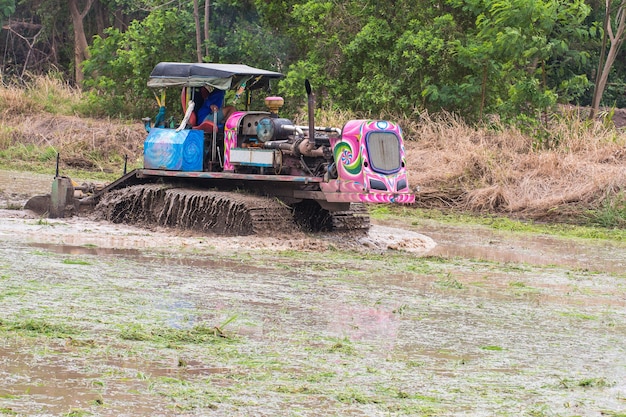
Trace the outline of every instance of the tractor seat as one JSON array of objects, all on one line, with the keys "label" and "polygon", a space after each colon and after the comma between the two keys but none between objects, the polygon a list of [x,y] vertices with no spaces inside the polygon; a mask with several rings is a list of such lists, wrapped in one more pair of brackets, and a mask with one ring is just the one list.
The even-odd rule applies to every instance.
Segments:
[{"label": "tractor seat", "polygon": [[218,132],[218,128],[213,122],[204,120],[200,125],[195,126],[194,125],[192,129],[198,130],[202,130],[206,133],[212,133],[214,130]]}]

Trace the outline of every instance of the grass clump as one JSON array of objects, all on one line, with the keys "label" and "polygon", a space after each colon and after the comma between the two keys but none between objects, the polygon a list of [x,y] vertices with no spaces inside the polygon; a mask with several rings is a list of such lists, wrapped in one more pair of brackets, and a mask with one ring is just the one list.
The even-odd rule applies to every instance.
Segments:
[{"label": "grass clump", "polygon": [[486,346],[482,346],[481,348],[482,350],[493,351],[501,351],[505,350],[500,346],[494,345],[488,345]]},{"label": "grass clump", "polygon": [[580,312],[574,311],[563,311],[565,312],[560,312],[559,314],[564,317],[568,317],[580,320],[587,320],[592,321],[600,319],[597,316]]},{"label": "grass clump", "polygon": [[338,340],[329,347],[328,351],[332,353],[338,353],[346,355],[356,355],[356,350],[352,344],[349,339],[345,338],[344,339]]},{"label": "grass clump", "polygon": [[375,404],[382,403],[380,399],[375,397],[369,396],[357,390],[353,389],[349,389],[336,395],[337,400],[342,403],[351,404],[355,403],[362,404]]},{"label": "grass clump", "polygon": [[623,190],[614,195],[610,195],[605,198],[598,209],[591,210],[586,214],[590,224],[606,228],[626,228],[626,195]]},{"label": "grass clump", "polygon": [[600,377],[601,378],[587,378],[579,381],[577,385],[584,388],[597,387],[607,387],[613,385],[604,378]]},{"label": "grass clump", "polygon": [[438,280],[434,282],[439,286],[444,288],[448,288],[460,290],[465,288],[465,286],[459,281],[455,278],[448,274],[444,278],[438,279]]},{"label": "grass clump", "polygon": [[90,416],[93,414],[90,412],[82,409],[76,408],[72,409],[67,413],[63,416],[70,417],[79,417]]},{"label": "grass clump", "polygon": [[39,319],[26,319],[26,320],[11,322],[4,322],[0,321],[0,329],[3,329],[7,331],[21,332],[33,336],[43,336],[53,338],[66,338],[80,333],[78,330],[65,324],[51,323],[51,322]]},{"label": "grass clump", "polygon": [[601,388],[610,387],[615,384],[610,382],[603,377],[592,377],[590,378],[585,378],[578,381],[575,381],[568,378],[564,378],[559,381],[559,385],[561,388],[570,389],[577,387],[586,388]]},{"label": "grass clump", "polygon": [[64,264],[71,265],[91,265],[91,263],[87,261],[78,259],[65,259],[61,262]]},{"label": "grass clump", "polygon": [[124,326],[120,329],[119,338],[131,341],[146,341],[165,344],[173,346],[177,344],[197,344],[210,343],[218,341],[233,340],[232,336],[226,334],[223,328],[235,319],[232,318],[218,326],[197,325],[188,329],[180,329],[168,327],[149,328],[136,324],[132,324]]}]

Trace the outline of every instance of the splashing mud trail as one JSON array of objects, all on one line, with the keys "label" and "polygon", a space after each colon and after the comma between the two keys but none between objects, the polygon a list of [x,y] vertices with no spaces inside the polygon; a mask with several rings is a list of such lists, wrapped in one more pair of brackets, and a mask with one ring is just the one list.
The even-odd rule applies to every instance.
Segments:
[{"label": "splashing mud trail", "polygon": [[285,233],[295,229],[290,209],[276,199],[256,197],[234,192],[222,192],[199,189],[179,188],[158,184],[132,186],[106,194],[96,207],[96,217],[114,222],[148,226],[165,226],[179,229],[238,236],[256,234]]}]

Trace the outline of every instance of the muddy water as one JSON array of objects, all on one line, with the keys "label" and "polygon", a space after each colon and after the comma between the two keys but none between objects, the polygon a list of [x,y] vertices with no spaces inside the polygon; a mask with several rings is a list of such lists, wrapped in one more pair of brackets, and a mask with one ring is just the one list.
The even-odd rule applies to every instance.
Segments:
[{"label": "muddy water", "polygon": [[[348,241],[344,238],[312,236],[248,238],[178,235],[166,230],[149,230],[82,219],[44,220],[13,210],[0,210],[0,412],[28,416],[88,415],[115,416],[241,416],[260,415],[423,416],[598,416],[626,414],[626,278],[622,267],[626,249],[618,245],[538,237],[524,238],[483,229],[430,224],[421,226],[394,223],[377,226],[367,239]],[[220,336],[208,337],[197,329],[220,329]]]},{"label": "muddy water", "polygon": [[36,174],[13,171],[0,170],[0,209],[9,208],[13,209],[23,207],[30,196],[49,193],[52,186],[53,176],[40,174]]},{"label": "muddy water", "polygon": [[495,231],[482,226],[457,226],[431,223],[426,221],[418,226],[407,226],[395,221],[387,221],[385,225],[417,231],[432,238],[437,244],[428,254],[434,256],[483,260],[507,263],[524,263],[541,266],[556,266],[602,272],[609,272],[618,274],[626,272],[626,245],[615,242],[563,238],[538,235],[518,234],[501,231]]}]

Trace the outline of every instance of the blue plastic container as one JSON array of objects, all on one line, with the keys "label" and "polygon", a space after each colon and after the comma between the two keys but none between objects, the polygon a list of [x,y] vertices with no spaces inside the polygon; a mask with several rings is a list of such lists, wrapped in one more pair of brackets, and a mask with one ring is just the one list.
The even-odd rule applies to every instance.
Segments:
[{"label": "blue plastic container", "polygon": [[178,171],[203,171],[204,140],[204,132],[200,130],[182,130],[177,132],[175,129],[152,128],[144,142],[144,168],[149,169],[158,169]]}]

